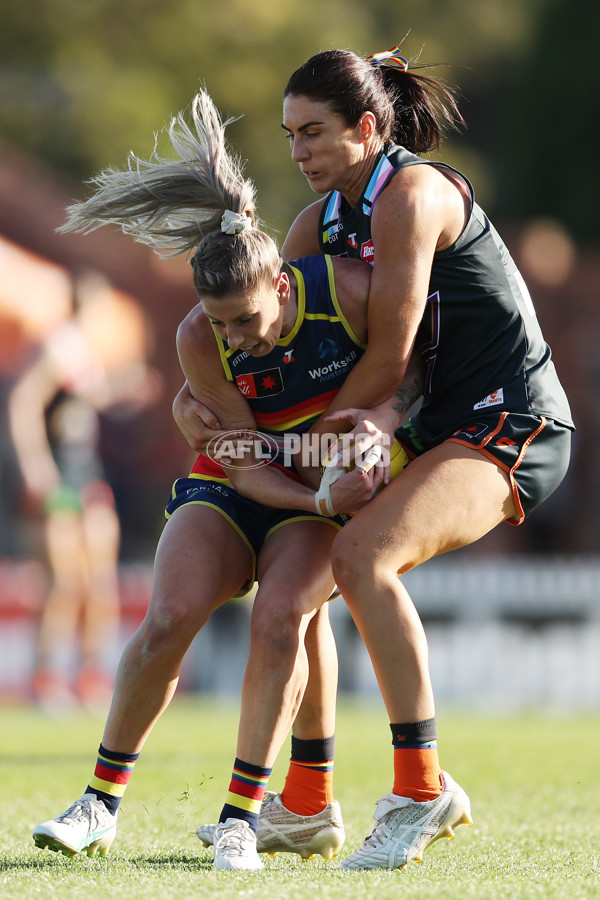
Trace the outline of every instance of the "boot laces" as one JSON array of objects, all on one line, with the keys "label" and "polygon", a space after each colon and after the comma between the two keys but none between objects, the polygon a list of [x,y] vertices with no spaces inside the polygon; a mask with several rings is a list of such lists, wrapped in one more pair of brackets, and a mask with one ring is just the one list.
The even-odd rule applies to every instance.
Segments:
[{"label": "boot laces", "polygon": [[239,822],[228,827],[227,831],[219,838],[219,846],[227,851],[236,853],[241,856],[245,849],[244,845],[247,839],[243,822]]}]

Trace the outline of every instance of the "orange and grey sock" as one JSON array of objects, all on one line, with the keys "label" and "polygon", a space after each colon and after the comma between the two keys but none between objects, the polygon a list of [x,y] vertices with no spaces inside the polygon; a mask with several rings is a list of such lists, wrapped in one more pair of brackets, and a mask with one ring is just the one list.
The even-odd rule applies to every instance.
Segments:
[{"label": "orange and grey sock", "polygon": [[289,769],[281,796],[282,804],[289,810],[299,815],[314,815],[320,812],[334,799],[333,788],[333,773],[335,742],[335,736],[324,739],[303,740],[292,736],[292,745]]},{"label": "orange and grey sock", "polygon": [[393,793],[399,796],[408,797],[419,802],[429,801],[440,795],[442,789],[441,782],[441,774],[437,746],[437,735],[435,717],[417,722],[396,724],[390,724],[394,749],[394,780]]}]

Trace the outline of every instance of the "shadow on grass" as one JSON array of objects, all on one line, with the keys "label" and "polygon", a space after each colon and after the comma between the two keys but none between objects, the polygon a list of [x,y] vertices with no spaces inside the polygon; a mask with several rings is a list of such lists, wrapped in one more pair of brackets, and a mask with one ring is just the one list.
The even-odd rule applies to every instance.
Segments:
[{"label": "shadow on grass", "polygon": [[167,852],[161,853],[141,854],[111,854],[108,858],[96,857],[92,859],[83,854],[70,858],[58,853],[51,853],[27,856],[13,856],[6,854],[0,855],[0,874],[12,872],[39,872],[61,870],[88,869],[100,866],[105,871],[117,871],[132,867],[138,870],[157,871],[204,872],[213,870],[212,857],[200,858],[196,855],[180,852]]},{"label": "shadow on grass", "polygon": [[204,858],[181,852],[165,852],[148,855],[142,854],[133,855],[122,858],[121,861],[141,869],[164,869],[191,871],[213,871],[213,861],[212,856]]}]

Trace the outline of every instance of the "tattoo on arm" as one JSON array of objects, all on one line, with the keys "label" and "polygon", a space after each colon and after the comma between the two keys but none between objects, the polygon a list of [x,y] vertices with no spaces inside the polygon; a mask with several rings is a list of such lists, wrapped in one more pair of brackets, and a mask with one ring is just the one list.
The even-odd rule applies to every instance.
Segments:
[{"label": "tattoo on arm", "polygon": [[422,394],[423,386],[423,382],[419,377],[415,376],[411,382],[403,382],[397,390],[395,394],[395,401],[393,405],[394,410],[400,414],[406,413],[410,408],[419,398]]}]

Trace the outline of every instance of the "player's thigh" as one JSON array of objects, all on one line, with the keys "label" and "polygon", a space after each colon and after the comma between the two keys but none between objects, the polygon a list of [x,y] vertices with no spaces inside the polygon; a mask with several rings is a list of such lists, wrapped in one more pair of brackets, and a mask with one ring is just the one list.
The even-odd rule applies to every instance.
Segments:
[{"label": "player's thigh", "polygon": [[333,589],[334,583],[331,566],[331,551],[338,529],[330,523],[313,519],[305,520],[299,519],[279,525],[267,538],[258,557],[258,574],[259,588],[255,604],[277,603],[278,598],[289,607],[293,606],[301,612],[312,613],[326,601]]},{"label": "player's thigh", "polygon": [[191,504],[178,508],[168,520],[158,543],[154,568],[154,581],[150,612],[170,610],[171,614],[189,617],[203,622],[212,611],[239,591],[253,576],[253,557],[250,549],[228,519],[215,509],[201,505]]},{"label": "player's thigh", "polygon": [[507,518],[516,514],[509,477],[492,461],[478,452],[452,442],[445,442],[417,458],[346,526],[336,542],[337,551],[360,552],[361,558],[372,556],[401,572],[435,556],[474,542]]},{"label": "player's thigh", "polygon": [[55,576],[68,578],[79,576],[85,561],[85,543],[82,525],[81,514],[74,510],[62,509],[50,513],[47,517],[45,524],[45,538],[48,561]]},{"label": "player's thigh", "polygon": [[90,565],[95,568],[101,568],[105,565],[110,566],[118,556],[120,537],[120,523],[115,507],[106,503],[92,503],[84,506],[82,514],[82,521]]}]

